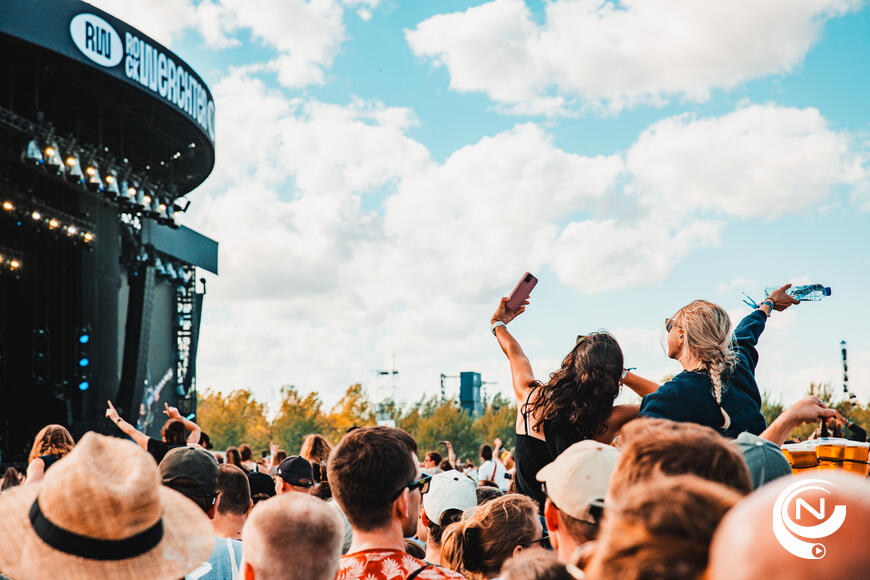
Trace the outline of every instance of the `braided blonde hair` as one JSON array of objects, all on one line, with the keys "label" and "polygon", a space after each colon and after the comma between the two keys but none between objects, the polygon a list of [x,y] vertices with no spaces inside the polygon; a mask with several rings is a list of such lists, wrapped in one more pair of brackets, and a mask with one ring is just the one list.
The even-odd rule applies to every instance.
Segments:
[{"label": "braided blonde hair", "polygon": [[729,428],[732,420],[722,406],[722,394],[723,390],[722,375],[736,363],[736,357],[733,347],[732,325],[727,312],[719,305],[703,300],[695,300],[678,311],[673,320],[678,325],[684,335],[686,346],[690,354],[699,360],[710,377],[713,387],[713,395],[724,418],[723,429]]}]

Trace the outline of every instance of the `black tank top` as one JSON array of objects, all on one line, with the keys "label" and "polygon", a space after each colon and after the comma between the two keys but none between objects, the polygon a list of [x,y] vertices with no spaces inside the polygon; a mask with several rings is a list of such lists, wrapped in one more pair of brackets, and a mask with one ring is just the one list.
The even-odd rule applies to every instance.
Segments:
[{"label": "black tank top", "polygon": [[536,479],[537,473],[554,459],[548,447],[547,442],[530,435],[528,406],[531,396],[538,387],[534,387],[530,392],[521,410],[523,415],[525,430],[524,434],[516,433],[516,488],[518,492],[528,496],[537,501],[542,512],[544,504],[545,497],[540,484]]},{"label": "black tank top", "polygon": [[37,457],[42,460],[44,464],[44,471],[47,471],[49,467],[57,461],[61,457],[56,455],[49,454]]}]

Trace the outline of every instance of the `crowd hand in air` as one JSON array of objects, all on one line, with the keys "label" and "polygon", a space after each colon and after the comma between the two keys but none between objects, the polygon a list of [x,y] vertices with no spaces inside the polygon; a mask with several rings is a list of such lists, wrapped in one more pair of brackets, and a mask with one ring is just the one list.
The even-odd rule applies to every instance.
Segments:
[{"label": "crowd hand in air", "polygon": [[827,420],[844,421],[841,415],[834,409],[829,408],[817,397],[811,395],[801,400],[784,410],[768,427],[761,435],[761,437],[781,446],[795,427],[811,422],[824,418]]},{"label": "crowd hand in air", "polygon": [[524,312],[530,300],[525,300],[518,310],[511,310],[507,305],[508,297],[502,297],[496,310],[491,319],[492,322],[499,321],[503,322],[505,325],[509,323],[520,314]]},{"label": "crowd hand in air", "polygon": [[169,418],[181,420],[182,416],[176,407],[170,406],[166,403],[164,403],[164,412]]},{"label": "crowd hand in air", "polygon": [[799,304],[800,300],[796,299],[789,295],[785,292],[793,285],[789,283],[779,288],[766,297],[766,300],[773,302],[773,310],[782,311],[794,304]]}]

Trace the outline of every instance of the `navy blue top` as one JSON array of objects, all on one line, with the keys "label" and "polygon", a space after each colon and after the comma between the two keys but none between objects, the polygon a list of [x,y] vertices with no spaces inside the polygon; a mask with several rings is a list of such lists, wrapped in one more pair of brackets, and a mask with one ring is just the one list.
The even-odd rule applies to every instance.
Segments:
[{"label": "navy blue top", "polygon": [[764,329],[767,317],[763,311],[755,310],[741,321],[734,332],[736,343],[736,364],[723,375],[722,406],[731,418],[731,426],[727,429],[723,429],[724,418],[715,400],[712,382],[706,371],[684,371],[662,385],[654,392],[642,398],[639,416],[669,419],[676,421],[695,422],[715,429],[724,436],[733,438],[745,431],[758,435],[767,427],[760,409],[761,398],[754,374],[758,359],[758,353],[755,347],[759,337]]}]

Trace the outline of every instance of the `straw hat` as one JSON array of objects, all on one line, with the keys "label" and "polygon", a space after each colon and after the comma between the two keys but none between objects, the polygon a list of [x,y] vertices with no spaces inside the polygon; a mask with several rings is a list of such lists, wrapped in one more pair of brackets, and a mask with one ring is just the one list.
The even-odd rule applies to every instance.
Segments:
[{"label": "straw hat", "polygon": [[130,578],[141,580],[176,580],[183,577],[208,558],[214,547],[214,535],[208,518],[193,501],[162,485],[156,465],[149,454],[131,442],[88,432],[68,455],[46,472],[43,481],[14,488],[0,495],[0,525],[3,540],[0,544],[0,572],[18,580],[61,578],[72,580]]}]

